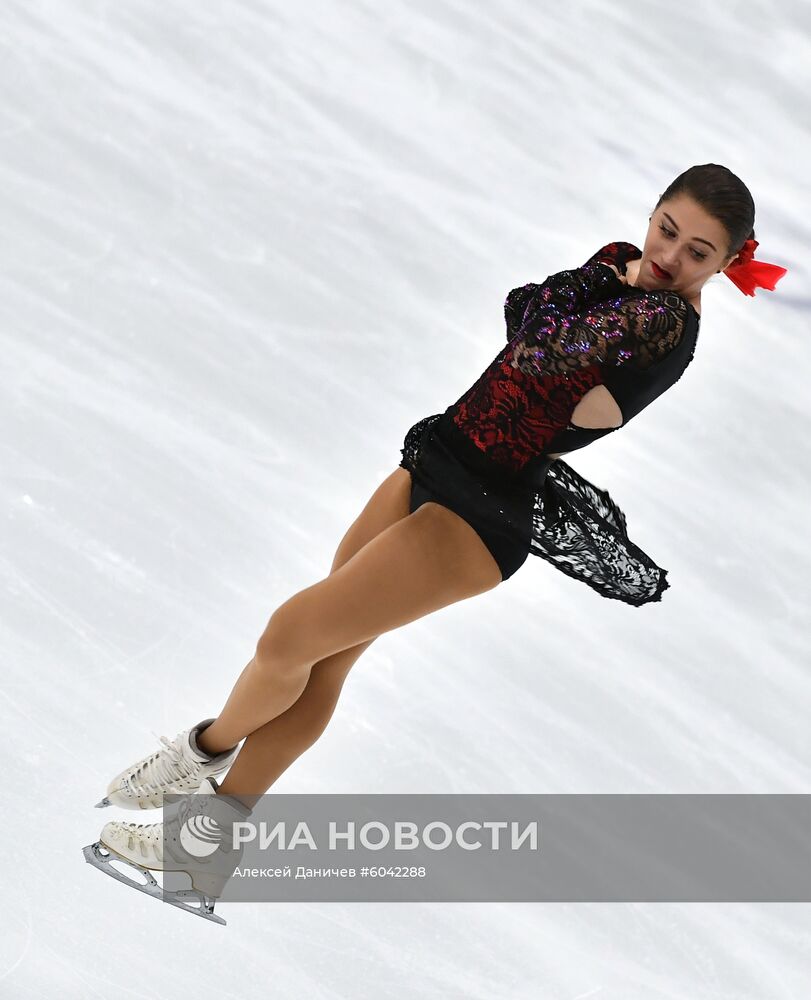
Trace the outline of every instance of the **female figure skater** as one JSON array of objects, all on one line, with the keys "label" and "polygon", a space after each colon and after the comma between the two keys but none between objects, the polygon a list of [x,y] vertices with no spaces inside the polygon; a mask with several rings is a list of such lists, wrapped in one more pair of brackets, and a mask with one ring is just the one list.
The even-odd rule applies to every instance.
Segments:
[{"label": "female figure skater", "polygon": [[[653,208],[642,251],[624,241],[606,244],[581,267],[511,291],[506,299],[507,344],[475,384],[445,411],[420,420],[406,435],[401,465],[382,482],[338,545],[329,576],[287,599],[275,610],[219,715],[191,727],[115,777],[102,803],[138,809],[162,806],[162,794],[200,792],[211,815],[224,795],[221,817],[242,815],[326,729],[349,670],[376,638],[441,608],[496,588],[535,553],[605,596],[638,606],[661,598],[667,574],[627,538],[624,515],[608,496],[558,459],[619,428],[678,380],[693,356],[700,321],[702,288],[710,276],[724,271],[746,295],[758,287],[773,288],[786,269],[754,260],[754,202],[745,184],[725,167],[709,164],[689,168],[672,182]],[[110,822],[95,847],[145,869],[169,870],[161,851],[162,825]],[[221,786],[214,777],[229,770]]]}]

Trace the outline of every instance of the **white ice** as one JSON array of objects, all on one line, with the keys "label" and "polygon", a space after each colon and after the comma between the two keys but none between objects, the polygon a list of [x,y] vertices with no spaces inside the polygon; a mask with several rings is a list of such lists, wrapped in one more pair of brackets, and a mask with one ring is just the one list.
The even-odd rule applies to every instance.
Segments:
[{"label": "white ice", "polygon": [[811,790],[809,603],[809,212],[811,9],[806,2],[567,3],[213,2],[9,0],[0,12],[0,432],[3,505],[0,730],[4,756],[0,994],[3,998],[353,997],[591,1000],[783,1000],[808,995],[811,913],[809,904],[230,904],[224,930],[125,888],[85,864],[80,853],[108,819],[141,816],[93,809],[113,774],[186,726],[219,710],[274,607],[327,574],[337,543],[378,484],[397,466],[406,429],[457,399],[501,348],[506,291],[583,261],[608,240],[643,241],[649,213],[666,184],[692,163],[723,162],[743,178],[756,197],[758,255],[790,269],[776,291],[745,298],[721,274],[705,287],[699,351],[684,379],[632,426],[571,458],[571,465],[608,490],[627,515],[631,537],[671,572],[663,603],[637,608],[606,600],[534,557],[505,585],[381,637],[352,670],[327,733],[274,785],[274,792],[807,793]]}]

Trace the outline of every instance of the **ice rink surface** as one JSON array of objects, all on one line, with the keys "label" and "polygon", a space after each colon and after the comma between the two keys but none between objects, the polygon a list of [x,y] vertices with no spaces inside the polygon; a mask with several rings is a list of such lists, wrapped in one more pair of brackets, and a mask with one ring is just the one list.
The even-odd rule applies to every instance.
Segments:
[{"label": "ice rink surface", "polygon": [[380,482],[397,466],[406,429],[458,399],[504,344],[503,300],[510,289],[580,263],[611,239],[641,244],[657,196],[688,165],[716,161],[738,173],[755,195],[758,256],[789,268],[777,290],[746,298],[721,274],[704,288],[699,346],[687,375],[636,423],[570,459],[626,511],[630,536],[670,572],[663,603],[636,608],[607,600],[534,558],[503,586],[381,637],[353,668],[327,733],[276,782],[275,792],[808,793],[811,789],[809,637],[809,211],[811,8],[806,2],[624,3],[303,2],[8,2],[0,13],[0,434],[3,501],[0,726],[4,762],[0,998],[104,998],[480,998],[484,1000],[784,1000],[805,996],[811,969],[810,904],[258,904],[225,906],[226,930],[160,904],[92,871],[80,854],[109,818],[149,822],[155,815],[93,810],[114,773],[221,707],[274,608],[327,574],[340,538]]}]

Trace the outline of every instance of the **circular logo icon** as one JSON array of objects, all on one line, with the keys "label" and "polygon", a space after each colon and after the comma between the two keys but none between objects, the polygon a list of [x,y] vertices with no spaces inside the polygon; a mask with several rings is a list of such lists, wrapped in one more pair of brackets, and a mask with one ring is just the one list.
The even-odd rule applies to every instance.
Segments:
[{"label": "circular logo icon", "polygon": [[217,850],[220,844],[222,833],[219,825],[213,818],[203,815],[198,815],[190,818],[183,823],[180,833],[180,842],[185,851],[192,856],[200,858],[209,856]]}]

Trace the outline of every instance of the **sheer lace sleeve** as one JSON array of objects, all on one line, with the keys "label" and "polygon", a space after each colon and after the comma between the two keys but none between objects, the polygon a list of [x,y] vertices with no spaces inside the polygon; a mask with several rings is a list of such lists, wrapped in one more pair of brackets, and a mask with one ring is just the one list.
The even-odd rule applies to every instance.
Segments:
[{"label": "sheer lace sleeve", "polygon": [[628,262],[641,258],[642,252],[637,247],[630,243],[622,241],[614,241],[604,246],[593,255],[586,263],[600,262],[613,264],[617,267],[621,274],[625,275]]},{"label": "sheer lace sleeve", "polygon": [[603,246],[579,268],[562,271],[547,277],[542,284],[532,283],[510,290],[504,304],[507,342],[511,340],[519,331],[528,313],[553,307],[572,312],[585,307],[587,303],[607,297],[624,287],[611,267],[600,266],[606,264],[614,264],[623,275],[627,261],[641,257],[641,251],[629,243],[616,241]]},{"label": "sheer lace sleeve", "polygon": [[526,373],[537,375],[573,373],[592,364],[627,365],[643,370],[664,357],[680,342],[687,326],[687,304],[681,296],[673,292],[640,290],[625,298],[619,296],[609,301],[595,303],[580,311],[570,314],[554,307],[538,312],[530,310],[511,349],[511,365]]}]

